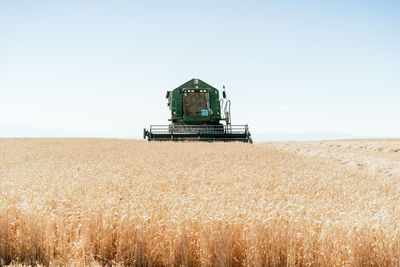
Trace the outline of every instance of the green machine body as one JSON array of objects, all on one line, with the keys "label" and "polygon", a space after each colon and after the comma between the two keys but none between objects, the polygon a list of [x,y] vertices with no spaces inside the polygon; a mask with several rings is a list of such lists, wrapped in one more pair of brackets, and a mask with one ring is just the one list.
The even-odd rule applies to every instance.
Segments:
[{"label": "green machine body", "polygon": [[151,125],[149,130],[144,129],[144,138],[150,141],[214,141],[234,142],[235,141],[252,143],[251,135],[247,125],[232,125],[230,109],[231,107],[231,101],[226,99],[225,86],[222,93],[223,97],[221,99],[219,90],[199,79],[192,79],[172,90],[167,91],[166,97],[168,106],[171,113],[170,121],[170,125]]}]

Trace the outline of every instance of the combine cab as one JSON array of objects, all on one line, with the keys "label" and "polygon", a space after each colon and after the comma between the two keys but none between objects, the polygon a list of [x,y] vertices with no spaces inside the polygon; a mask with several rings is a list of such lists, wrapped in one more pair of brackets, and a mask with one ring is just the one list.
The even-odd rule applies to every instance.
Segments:
[{"label": "combine cab", "polygon": [[230,110],[231,104],[230,100],[226,100],[226,94],[224,89],[222,100],[217,89],[198,79],[193,79],[173,90],[167,92],[168,106],[171,111],[171,125],[154,125],[150,126],[149,130],[144,129],[144,138],[150,141],[206,141],[241,142],[252,143],[252,139],[247,125],[231,125],[231,121]]}]

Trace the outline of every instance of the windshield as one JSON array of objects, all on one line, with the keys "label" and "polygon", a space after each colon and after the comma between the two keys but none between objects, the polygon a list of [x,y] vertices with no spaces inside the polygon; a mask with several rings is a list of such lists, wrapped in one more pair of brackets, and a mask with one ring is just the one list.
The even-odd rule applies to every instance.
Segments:
[{"label": "windshield", "polygon": [[208,116],[209,102],[208,104],[209,98],[209,93],[207,92],[186,92],[183,99],[184,115],[187,116]]}]

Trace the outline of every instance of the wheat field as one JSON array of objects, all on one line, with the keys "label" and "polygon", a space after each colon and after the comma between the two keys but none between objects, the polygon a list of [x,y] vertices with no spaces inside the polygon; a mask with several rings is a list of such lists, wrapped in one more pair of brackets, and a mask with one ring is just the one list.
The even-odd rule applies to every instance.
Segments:
[{"label": "wheat field", "polygon": [[0,264],[51,265],[216,266],[400,266],[400,140],[359,140],[259,143],[252,145],[236,143],[161,143],[132,140],[102,139],[0,139]]}]

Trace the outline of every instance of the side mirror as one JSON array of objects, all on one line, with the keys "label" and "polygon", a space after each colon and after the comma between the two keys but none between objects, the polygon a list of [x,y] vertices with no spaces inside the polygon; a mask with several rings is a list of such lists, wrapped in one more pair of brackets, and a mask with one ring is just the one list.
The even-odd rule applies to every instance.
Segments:
[{"label": "side mirror", "polygon": [[167,91],[166,98],[169,98],[170,91]]},{"label": "side mirror", "polygon": [[226,98],[225,85],[223,85],[223,98],[225,99]]}]

